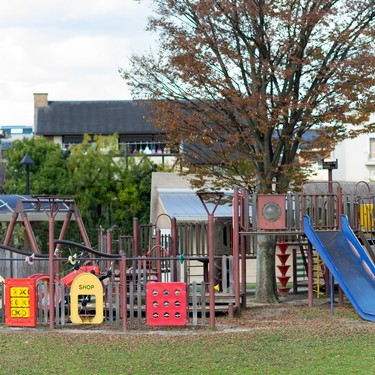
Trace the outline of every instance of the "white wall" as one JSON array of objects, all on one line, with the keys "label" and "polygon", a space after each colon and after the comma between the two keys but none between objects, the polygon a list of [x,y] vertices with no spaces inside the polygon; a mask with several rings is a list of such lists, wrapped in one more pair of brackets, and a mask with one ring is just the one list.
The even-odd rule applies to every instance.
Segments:
[{"label": "white wall", "polygon": [[370,160],[369,158],[370,136],[375,138],[375,134],[363,134],[354,139],[349,139],[342,142],[338,145],[332,154],[333,159],[338,159],[339,166],[338,170],[333,170],[333,179],[343,181],[366,181],[375,180],[375,160]]},{"label": "white wall", "polygon": [[[332,179],[335,181],[348,181],[352,182],[367,181],[365,182],[375,181],[375,159],[369,159],[370,145],[370,140],[371,138],[375,139],[375,133],[366,133],[368,134],[363,134],[353,139],[347,139],[339,143],[331,154],[330,159],[338,159],[338,169],[332,171]],[[312,176],[311,180],[328,180],[328,171],[320,168],[316,172],[316,176]],[[375,122],[375,114],[370,120],[370,122]]]}]

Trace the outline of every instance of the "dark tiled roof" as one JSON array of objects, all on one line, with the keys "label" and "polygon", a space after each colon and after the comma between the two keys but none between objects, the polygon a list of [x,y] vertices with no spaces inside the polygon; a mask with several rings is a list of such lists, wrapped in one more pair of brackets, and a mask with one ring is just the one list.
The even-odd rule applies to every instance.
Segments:
[{"label": "dark tiled roof", "polygon": [[147,120],[147,107],[143,104],[128,100],[130,101],[48,101],[48,107],[38,107],[36,119],[36,134],[49,136],[58,135],[81,135],[85,133],[92,134],[100,134],[107,135],[116,133],[120,134],[158,134],[162,132]]}]

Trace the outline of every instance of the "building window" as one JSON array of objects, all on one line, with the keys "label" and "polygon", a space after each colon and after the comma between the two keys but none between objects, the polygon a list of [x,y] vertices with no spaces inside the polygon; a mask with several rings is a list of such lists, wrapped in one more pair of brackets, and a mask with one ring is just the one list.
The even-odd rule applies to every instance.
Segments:
[{"label": "building window", "polygon": [[369,149],[369,159],[375,159],[375,138],[370,138]]},{"label": "building window", "polygon": [[83,136],[81,135],[77,135],[75,136],[63,136],[63,142],[62,140],[63,145],[63,149],[68,149],[71,145],[75,145],[80,144],[83,142]]}]

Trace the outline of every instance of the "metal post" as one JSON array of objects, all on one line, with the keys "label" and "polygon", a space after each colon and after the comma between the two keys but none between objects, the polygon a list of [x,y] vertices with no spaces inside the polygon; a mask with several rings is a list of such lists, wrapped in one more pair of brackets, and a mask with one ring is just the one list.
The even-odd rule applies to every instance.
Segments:
[{"label": "metal post", "polygon": [[125,331],[127,330],[127,291],[126,264],[126,257],[122,255],[120,263],[120,304],[122,320],[122,330]]},{"label": "metal post", "polygon": [[293,294],[297,294],[298,290],[298,284],[297,286],[298,281],[297,268],[297,250],[294,248],[293,247],[292,254],[292,259],[293,277]]},{"label": "metal post", "polygon": [[[209,290],[210,312],[210,327],[213,328],[215,327],[215,291],[214,286],[215,280],[214,259],[214,214],[224,194],[218,193],[197,193],[198,196],[206,211],[208,215],[208,228],[207,239],[208,247],[209,269]],[[209,211],[204,201],[204,195],[215,196],[218,198],[212,212]],[[238,273],[238,267],[237,270]]]},{"label": "metal post", "polygon": [[211,212],[208,216],[208,244],[209,266],[209,291],[210,299],[209,297],[210,305],[210,327],[213,328],[215,327],[215,292],[214,285],[215,281],[214,274],[214,216]]},{"label": "metal post", "polygon": [[328,169],[328,190],[329,194],[332,194],[333,189],[332,188],[332,169]]},{"label": "metal post", "polygon": [[[161,231],[162,230],[158,229],[156,231],[156,257],[159,258],[161,258]],[[156,262],[157,277],[157,281],[161,282],[162,280],[161,264],[161,260],[159,259]]]},{"label": "metal post", "polygon": [[13,233],[17,220],[19,214],[17,212],[14,212],[13,211],[12,216],[10,223],[9,223],[5,238],[3,242],[4,245],[7,246],[10,244],[11,237]]},{"label": "metal post", "polygon": [[[139,256],[139,250],[138,252],[139,246],[139,235],[138,224],[138,220],[137,218],[133,218],[133,231],[132,250],[132,257],[134,258]],[[133,260],[132,265],[133,271],[132,276],[132,280],[135,285],[136,282],[136,272],[137,266],[136,261]]]},{"label": "metal post", "polygon": [[[106,253],[111,255],[112,253],[112,232],[109,228],[106,233]],[[111,267],[111,260],[107,260],[106,265],[107,270],[109,270]]]},{"label": "metal post", "polygon": [[[68,229],[73,212],[74,211],[70,208],[68,212],[67,212],[64,220],[63,225],[60,232],[59,239],[60,240],[64,240]],[[62,245],[63,244],[57,244],[56,247],[59,251],[61,249]]]},{"label": "metal post", "polygon": [[330,293],[330,305],[331,315],[335,314],[334,313],[334,278],[331,272],[330,277],[330,282],[331,286]]},{"label": "metal post", "polygon": [[75,205],[74,214],[75,218],[78,226],[84,243],[86,247],[91,247],[91,245],[87,232],[80,214],[77,207]]},{"label": "metal post", "polygon": [[246,307],[246,257],[246,245],[247,237],[243,236],[242,235],[240,244],[241,246],[241,280],[242,298],[241,305],[242,307]]},{"label": "metal post", "polygon": [[239,282],[239,277],[238,273],[239,269],[239,215],[239,198],[238,189],[234,188],[233,209],[233,243],[232,247],[233,259],[234,260],[233,265],[234,290],[235,300],[235,304],[238,308],[240,303]]},{"label": "metal post", "polygon": [[139,246],[138,225],[138,220],[137,218],[133,218],[133,242],[132,256],[134,257],[138,257],[139,255],[138,250]]},{"label": "metal post", "polygon": [[20,165],[25,165],[26,167],[26,195],[29,195],[30,193],[30,166],[34,164],[33,160],[31,158],[28,154],[25,154],[20,163]]},{"label": "metal post", "polygon": [[[26,232],[28,238],[30,242],[32,249],[34,253],[40,253],[36,240],[34,233],[32,229],[31,224],[28,217],[26,212],[23,209],[20,213]],[[52,245],[54,241],[54,239],[53,238]]]},{"label": "metal post", "polygon": [[[171,224],[172,244],[172,257],[177,258],[178,252],[178,241],[177,236],[178,238],[177,229],[177,222],[176,218],[172,218],[171,220]],[[173,273],[172,277],[174,282],[178,281],[177,278],[177,272],[178,262],[175,258],[175,260],[172,260],[173,264]]]},{"label": "metal post", "polygon": [[49,325],[50,329],[54,329],[54,315],[55,317],[54,304],[55,299],[54,296],[54,217],[52,212],[48,217],[49,227],[49,300],[48,298],[49,306],[50,320]]},{"label": "metal post", "polygon": [[30,193],[30,183],[29,164],[27,164],[26,167],[26,195],[29,195]]},{"label": "metal post", "polygon": [[313,307],[313,255],[312,246],[310,242],[308,244],[308,305],[309,307]]},{"label": "metal post", "polygon": [[[246,307],[247,291],[247,282],[246,284],[247,276],[247,271],[246,262],[247,264],[246,255],[246,251],[248,240],[248,236],[241,236],[240,247],[241,245],[241,281],[242,299],[241,303],[242,307]],[[242,203],[241,214],[243,217],[242,221],[243,223],[243,229],[247,231],[248,229],[248,224],[249,218],[248,211],[249,203],[248,194],[246,190],[242,189],[241,193],[242,197],[241,201]]]}]

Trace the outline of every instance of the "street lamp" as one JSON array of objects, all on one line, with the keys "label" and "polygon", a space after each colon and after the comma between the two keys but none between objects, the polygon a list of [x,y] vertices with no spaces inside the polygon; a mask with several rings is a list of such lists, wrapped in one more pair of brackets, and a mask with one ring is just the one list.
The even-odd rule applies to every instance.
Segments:
[{"label": "street lamp", "polygon": [[325,159],[322,161],[322,165],[323,169],[327,169],[328,171],[328,192],[331,193],[332,193],[332,170],[334,169],[338,169],[338,160],[336,159]]},{"label": "street lamp", "polygon": [[26,195],[29,195],[30,193],[30,186],[29,188],[30,183],[29,170],[31,165],[35,164],[34,163],[30,156],[27,154],[25,154],[20,163],[20,165],[25,165],[26,167]]}]

